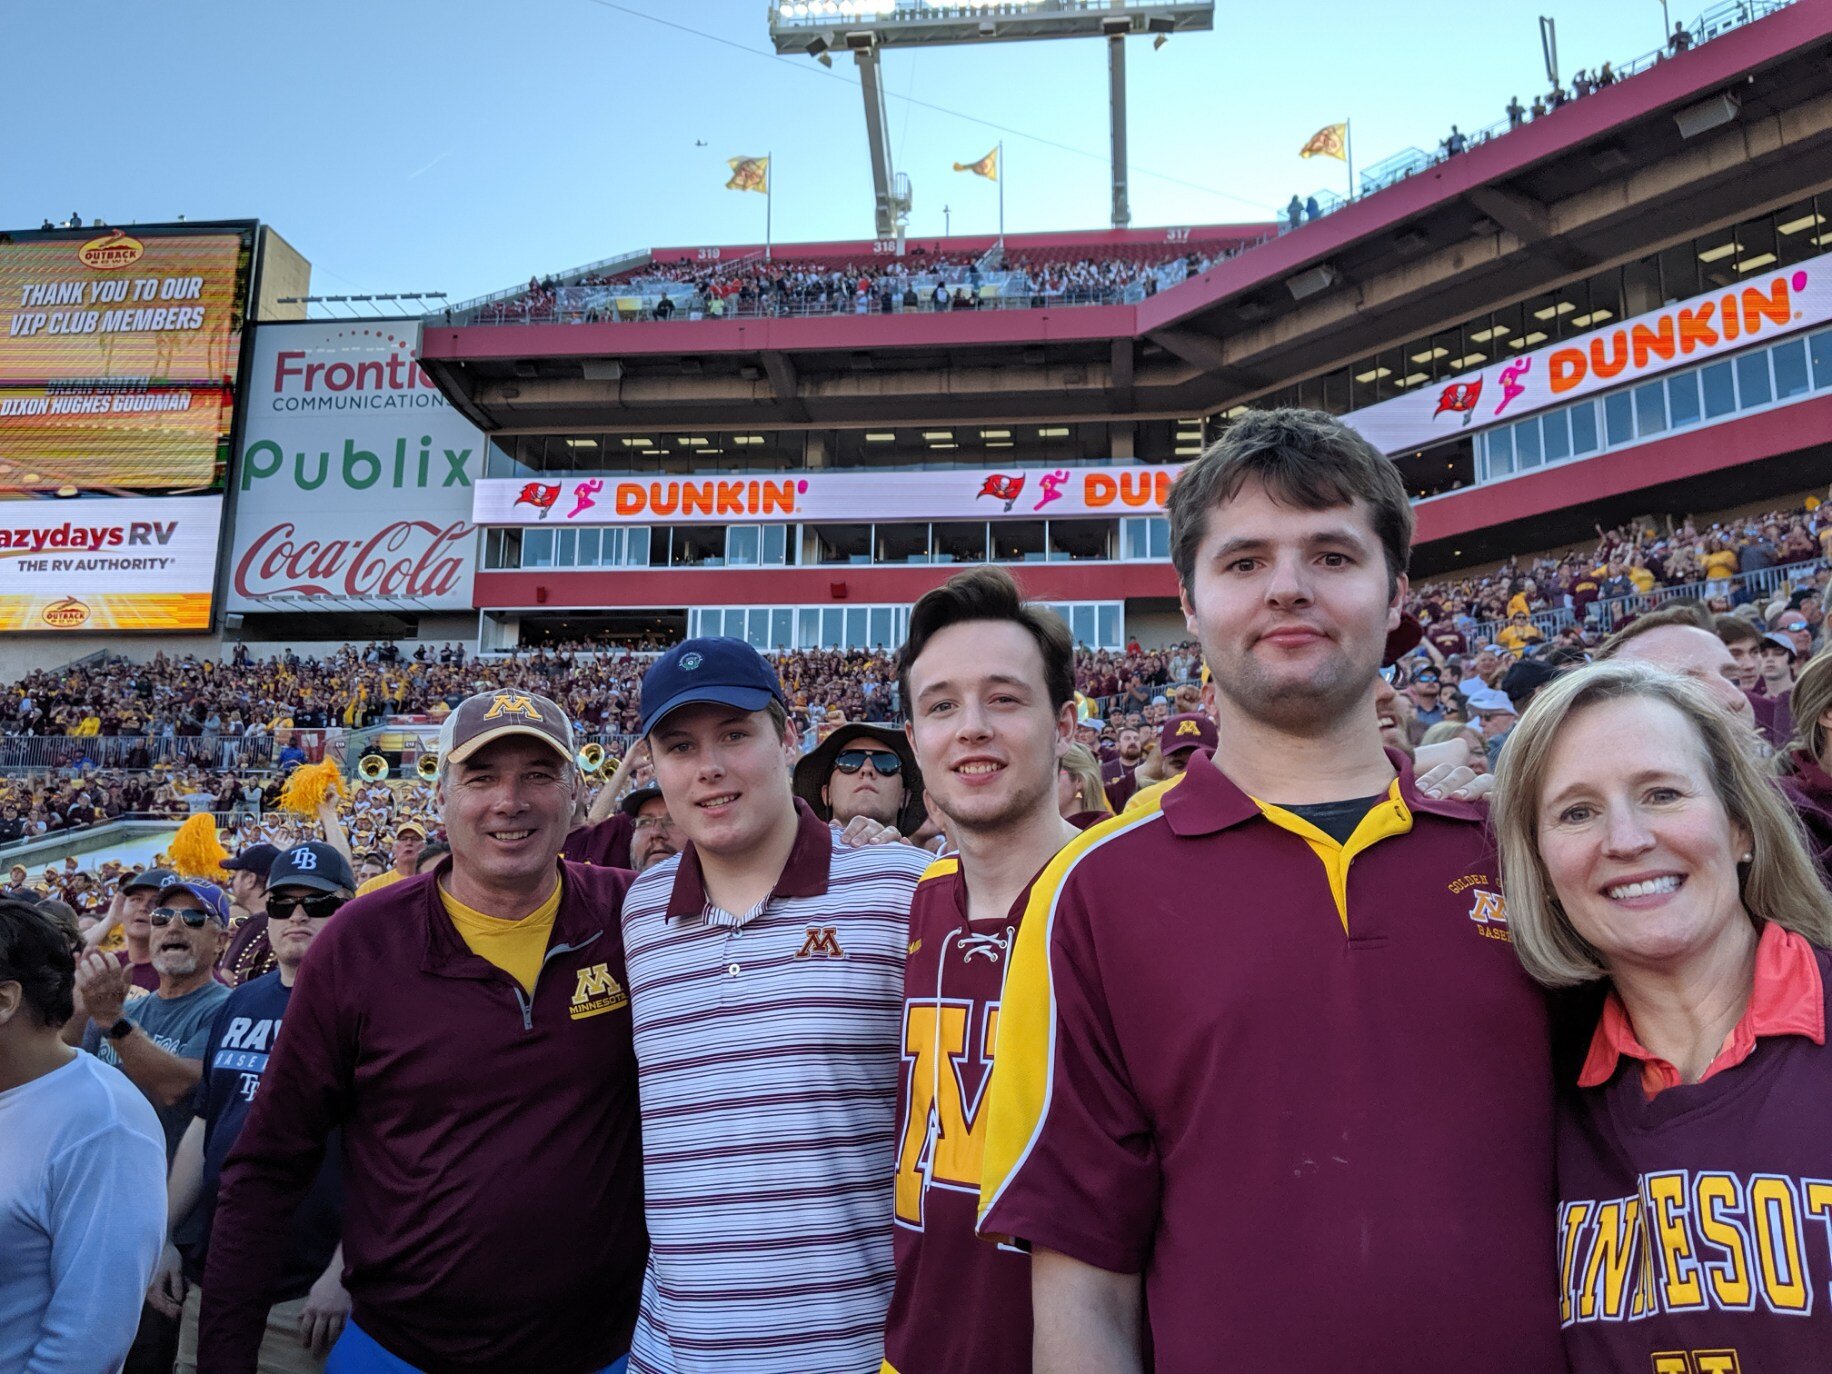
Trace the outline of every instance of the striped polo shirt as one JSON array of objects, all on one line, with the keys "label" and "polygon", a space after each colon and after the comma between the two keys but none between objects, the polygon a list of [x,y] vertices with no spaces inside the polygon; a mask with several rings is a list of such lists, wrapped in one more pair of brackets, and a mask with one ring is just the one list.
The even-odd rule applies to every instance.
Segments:
[{"label": "striped polo shirt", "polygon": [[799,829],[790,856],[770,896],[746,914],[727,913],[709,902],[694,847],[639,876],[624,904],[623,922],[642,1104],[645,1198],[651,1250],[631,1358],[632,1374],[734,1369],[751,1374],[866,1374],[879,1368],[893,1276],[890,1170],[893,1157],[907,927],[913,891],[931,856],[906,844],[841,847],[834,832],[798,800]]}]

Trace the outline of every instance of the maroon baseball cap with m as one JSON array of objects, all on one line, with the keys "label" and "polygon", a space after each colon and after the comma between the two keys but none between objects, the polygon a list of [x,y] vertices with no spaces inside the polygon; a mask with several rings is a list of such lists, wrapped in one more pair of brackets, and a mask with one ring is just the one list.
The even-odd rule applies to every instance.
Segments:
[{"label": "maroon baseball cap with m", "polygon": [[549,698],[528,691],[505,689],[474,694],[463,701],[446,719],[440,731],[440,762],[461,763],[494,740],[517,735],[532,737],[548,745],[568,763],[575,761],[572,724],[563,710]]}]

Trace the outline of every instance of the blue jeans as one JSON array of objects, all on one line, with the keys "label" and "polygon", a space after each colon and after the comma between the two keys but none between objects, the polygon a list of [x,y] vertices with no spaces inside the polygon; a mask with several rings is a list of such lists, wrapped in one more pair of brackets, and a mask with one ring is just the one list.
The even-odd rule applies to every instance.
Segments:
[{"label": "blue jeans", "polygon": [[[390,1353],[353,1322],[349,1322],[327,1358],[325,1374],[422,1374],[417,1368]],[[626,1355],[601,1370],[597,1374],[625,1374],[628,1360]]]}]

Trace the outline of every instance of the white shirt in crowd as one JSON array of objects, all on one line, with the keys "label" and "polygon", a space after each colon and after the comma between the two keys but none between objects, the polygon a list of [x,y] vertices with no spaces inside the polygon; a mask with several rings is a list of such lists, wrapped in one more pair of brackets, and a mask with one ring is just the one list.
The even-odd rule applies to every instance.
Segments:
[{"label": "white shirt in crowd", "polygon": [[164,1240],[166,1220],[165,1145],[159,1120],[141,1092],[118,1070],[80,1051],[64,1067],[0,1094],[0,1370],[22,1374],[102,1374],[119,1369],[132,1343],[148,1286]]}]

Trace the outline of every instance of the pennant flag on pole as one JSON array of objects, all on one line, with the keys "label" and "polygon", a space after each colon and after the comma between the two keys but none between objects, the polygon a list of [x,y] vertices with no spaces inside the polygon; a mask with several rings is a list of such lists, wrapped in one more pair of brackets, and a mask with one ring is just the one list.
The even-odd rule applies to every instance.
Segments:
[{"label": "pennant flag on pole", "polygon": [[1347,161],[1346,141],[1347,123],[1339,123],[1324,127],[1315,133],[1298,153],[1300,157],[1306,159],[1316,156],[1325,156]]},{"label": "pennant flag on pole", "polygon": [[735,157],[728,159],[728,166],[733,174],[726,184],[726,189],[762,193],[767,195],[769,191],[769,156],[759,157]]},{"label": "pennant flag on pole", "polygon": [[972,164],[953,163],[953,170],[957,172],[970,172],[995,182],[999,181],[999,151],[996,147],[982,158]]}]

